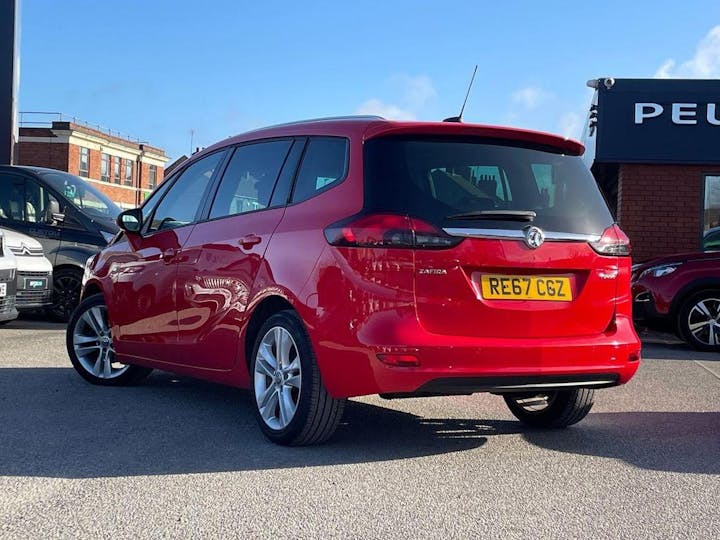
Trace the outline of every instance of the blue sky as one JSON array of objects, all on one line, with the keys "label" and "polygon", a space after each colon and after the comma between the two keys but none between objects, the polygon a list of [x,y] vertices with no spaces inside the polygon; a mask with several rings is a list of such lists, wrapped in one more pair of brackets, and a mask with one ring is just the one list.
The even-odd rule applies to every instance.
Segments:
[{"label": "blue sky", "polygon": [[156,0],[90,1],[21,0],[21,58],[19,111],[58,111],[132,135],[164,148],[172,159],[190,151],[191,129],[195,145],[206,146],[228,136],[259,126],[304,118],[361,113],[378,113],[393,117],[438,120],[458,113],[473,66],[478,63],[478,74],[465,113],[465,121],[519,126],[560,133],[579,138],[590,97],[585,81],[599,76],[630,77],[676,76],[720,78],[720,2],[699,0],[688,3],[655,1],[553,2],[423,1],[403,1],[321,2]]}]

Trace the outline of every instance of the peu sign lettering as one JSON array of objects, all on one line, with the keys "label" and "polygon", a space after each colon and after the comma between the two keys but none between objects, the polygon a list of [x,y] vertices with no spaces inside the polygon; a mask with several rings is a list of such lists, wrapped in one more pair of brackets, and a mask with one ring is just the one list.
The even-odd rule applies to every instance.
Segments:
[{"label": "peu sign lettering", "polygon": [[614,79],[611,84],[598,84],[596,161],[611,163],[658,163],[720,165],[720,80],[638,79]]},{"label": "peu sign lettering", "polygon": [[[708,103],[704,104],[692,103],[671,103],[671,121],[677,125],[695,125],[705,120],[711,125],[720,126],[720,119],[718,116],[718,108],[716,103]],[[662,104],[654,103],[635,103],[635,124],[643,124],[645,120],[659,117],[666,111]]]}]

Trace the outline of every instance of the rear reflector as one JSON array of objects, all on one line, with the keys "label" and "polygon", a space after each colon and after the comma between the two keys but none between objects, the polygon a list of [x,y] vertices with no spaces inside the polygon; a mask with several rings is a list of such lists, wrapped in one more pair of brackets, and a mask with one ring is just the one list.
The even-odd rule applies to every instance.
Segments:
[{"label": "rear reflector", "polygon": [[590,246],[598,253],[602,255],[613,256],[629,256],[631,251],[630,240],[620,228],[618,225],[614,224],[606,229],[599,240],[595,242],[590,242]]},{"label": "rear reflector", "polygon": [[378,354],[377,356],[380,361],[387,365],[401,367],[416,367],[420,366],[420,361],[416,356],[409,354]]},{"label": "rear reflector", "polygon": [[451,236],[433,225],[419,219],[401,215],[389,214],[360,214],[335,223],[327,227],[324,232],[327,240],[331,245],[350,247],[397,248],[446,249],[459,244],[464,238]]}]

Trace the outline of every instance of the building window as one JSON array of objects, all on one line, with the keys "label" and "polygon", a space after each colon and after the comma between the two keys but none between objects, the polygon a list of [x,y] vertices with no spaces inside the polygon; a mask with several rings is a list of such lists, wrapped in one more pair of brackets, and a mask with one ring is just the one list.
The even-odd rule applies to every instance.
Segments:
[{"label": "building window", "polygon": [[113,179],[114,183],[119,184],[120,184],[120,158],[116,156],[113,156]]},{"label": "building window", "polygon": [[101,180],[105,181],[109,181],[110,165],[110,156],[105,153],[101,153]]},{"label": "building window", "polygon": [[89,149],[84,147],[80,147],[79,175],[83,177],[89,177]]},{"label": "building window", "polygon": [[125,158],[125,168],[124,181],[124,185],[129,186],[133,186],[133,161]]},{"label": "building window", "polygon": [[718,175],[706,175],[704,185],[704,208],[703,221],[704,245],[710,234],[714,236],[720,229],[720,174]]},{"label": "building window", "polygon": [[157,166],[155,165],[149,165],[148,186],[149,189],[154,189],[156,185],[157,179]]}]

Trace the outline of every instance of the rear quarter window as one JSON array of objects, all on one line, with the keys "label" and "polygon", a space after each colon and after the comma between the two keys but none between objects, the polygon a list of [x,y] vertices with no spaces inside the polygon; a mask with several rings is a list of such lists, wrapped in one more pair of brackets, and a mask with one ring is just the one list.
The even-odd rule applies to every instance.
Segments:
[{"label": "rear quarter window", "polygon": [[296,203],[306,200],[325,190],[338,184],[344,179],[347,173],[349,152],[349,142],[346,138],[332,137],[314,137],[309,139],[295,182],[291,202]]}]

